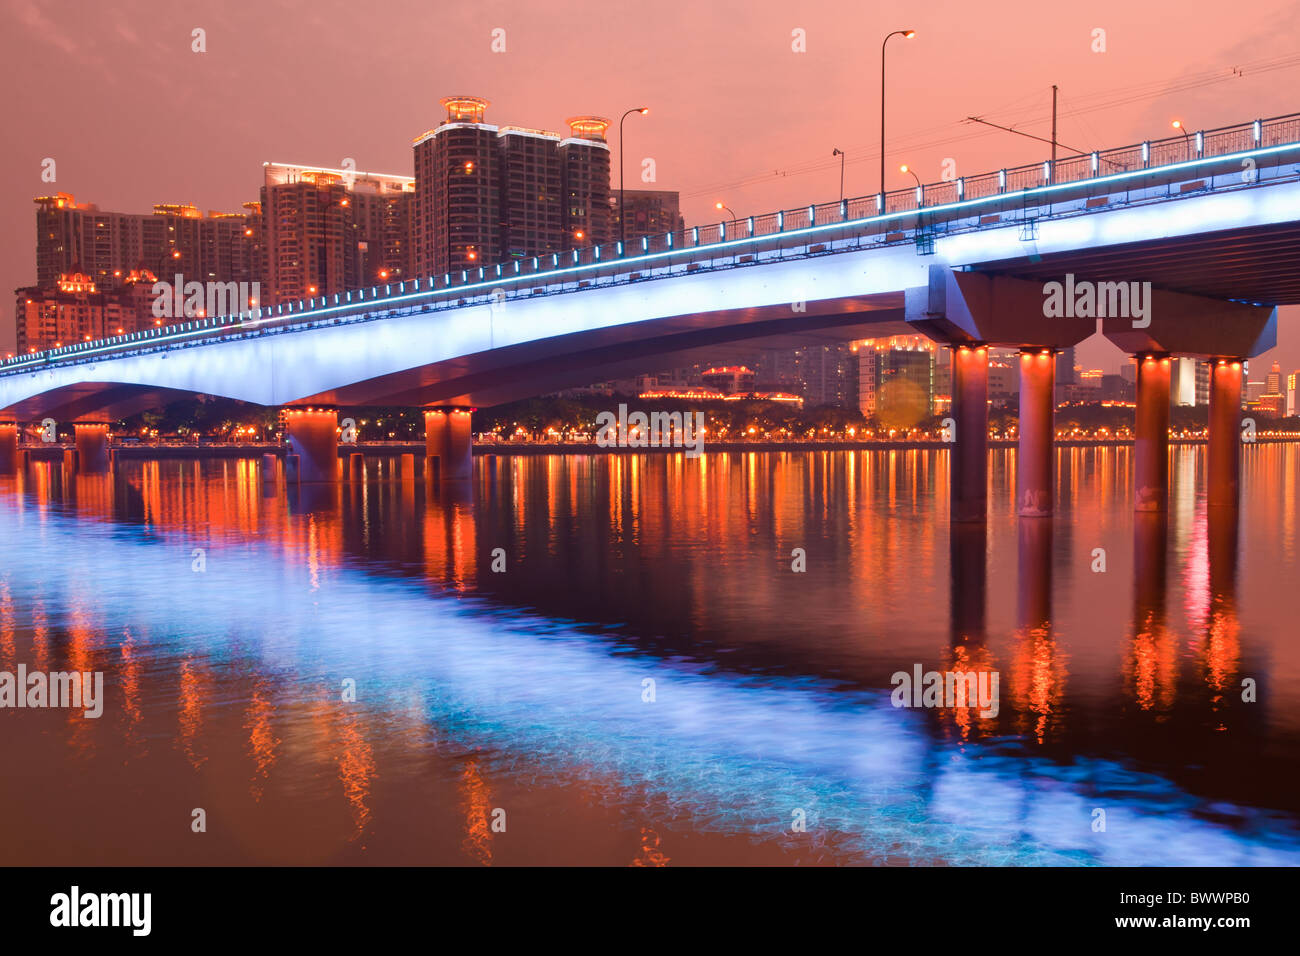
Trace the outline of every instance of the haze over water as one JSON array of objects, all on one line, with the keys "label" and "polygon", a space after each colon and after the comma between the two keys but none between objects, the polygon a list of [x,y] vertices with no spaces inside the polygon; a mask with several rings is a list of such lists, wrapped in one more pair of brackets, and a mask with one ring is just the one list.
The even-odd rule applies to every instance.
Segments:
[{"label": "haze over water", "polygon": [[[1300,753],[1300,659],[1294,618],[1300,447],[1284,443],[1245,448],[1239,514],[1206,512],[1203,448],[1175,447],[1168,522],[1135,521],[1129,448],[1059,449],[1056,518],[1017,520],[1013,450],[991,450],[988,531],[949,528],[946,453],[935,451],[782,452],[477,458],[471,486],[456,491],[398,479],[394,460],[368,460],[366,482],[314,487],[263,486],[255,461],[121,462],[115,476],[67,476],[43,463],[0,486],[0,669],[104,670],[104,717],[91,721],[58,709],[0,712],[5,863],[572,863],[652,865],[705,863],[1300,864],[1300,797],[1286,781]],[[1000,673],[999,714],[892,707],[891,675],[971,667]],[[191,832],[193,809],[206,810],[207,833]],[[1242,702],[1244,678],[1258,682],[1258,702]],[[793,549],[806,551],[807,571],[792,571]],[[343,681],[355,680],[356,702],[343,701]]]}]

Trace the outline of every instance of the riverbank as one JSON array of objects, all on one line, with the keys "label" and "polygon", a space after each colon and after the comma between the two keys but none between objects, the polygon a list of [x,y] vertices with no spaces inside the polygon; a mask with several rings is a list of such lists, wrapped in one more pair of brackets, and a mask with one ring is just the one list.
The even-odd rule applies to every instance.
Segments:
[{"label": "riverbank", "polygon": [[[130,444],[113,444],[113,452],[118,460],[176,460],[257,458],[264,454],[285,455],[286,445],[271,443],[235,444]],[[945,443],[938,441],[873,441],[705,442],[704,449],[707,453],[730,452],[752,453],[757,452],[921,450],[944,450]],[[544,442],[540,443],[511,442],[507,443],[476,443],[473,450],[475,455],[525,456],[536,455],[677,454],[681,448],[635,448],[601,447],[591,443]],[[411,454],[422,457],[426,451],[424,442],[368,442],[339,446],[340,458],[356,453],[371,457]],[[65,450],[75,447],[70,443],[26,444],[20,446],[33,461],[61,461]],[[1134,445],[1132,439],[1070,439],[1056,439],[1056,446],[1064,448],[1125,447]],[[1298,434],[1294,436],[1259,436],[1256,444],[1300,442]],[[1205,437],[1170,438],[1170,445],[1205,445]],[[1014,448],[1016,439],[989,439],[988,446],[995,448]]]}]

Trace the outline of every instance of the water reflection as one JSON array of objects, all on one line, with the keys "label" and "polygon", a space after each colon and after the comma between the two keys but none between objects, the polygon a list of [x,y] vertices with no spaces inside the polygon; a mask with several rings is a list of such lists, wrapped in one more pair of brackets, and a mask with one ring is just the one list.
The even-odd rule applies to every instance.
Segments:
[{"label": "water reflection", "polygon": [[1052,609],[1054,518],[1040,517],[1018,521],[1018,576],[1015,644],[1011,667],[1011,697],[1017,716],[1017,730],[1041,745],[1060,727],[1067,674],[1066,657],[1054,634]]},{"label": "water reflection", "polygon": [[[1295,797],[1278,774],[1241,784],[1241,754],[1285,767],[1300,735],[1284,686],[1265,721],[1243,719],[1239,682],[1286,652],[1294,556],[1274,545],[1296,504],[1270,492],[1277,475],[1244,469],[1255,511],[1224,515],[1176,486],[1169,521],[1133,515],[1127,458],[1111,449],[1067,450],[1060,475],[1070,503],[1055,519],[1015,520],[1013,461],[996,462],[988,528],[947,527],[945,457],[922,452],[527,458],[484,459],[463,488],[427,487],[393,463],[366,463],[366,481],[311,488],[262,481],[249,463],[143,463],[91,478],[37,466],[0,487],[0,553],[25,557],[0,569],[0,652],[6,663],[105,669],[111,707],[103,722],[61,720],[60,750],[29,745],[54,727],[31,712],[5,743],[58,781],[72,754],[97,787],[123,787],[102,768],[126,766],[151,794],[121,825],[158,854],[172,846],[155,821],[184,778],[215,791],[253,858],[487,863],[577,860],[638,865],[690,862],[691,845],[709,847],[705,862],[744,859],[757,839],[787,859],[978,863],[1299,863]],[[1001,713],[899,711],[889,706],[889,674],[915,665],[1003,674]],[[572,835],[552,841],[516,820],[573,819],[602,834],[605,807],[635,819],[631,845]],[[58,823],[16,792],[0,796],[0,812],[59,842]],[[1240,576],[1237,558],[1247,540],[1269,547],[1274,560]],[[1151,754],[1171,744],[1178,753],[1201,753],[1195,777]],[[429,806],[455,807],[454,837],[428,824]],[[498,807],[512,820],[511,840],[496,840],[491,825]],[[1091,833],[1091,810],[1107,807],[1109,833]],[[669,858],[667,838],[684,829],[693,837]],[[807,813],[808,833],[790,831],[791,811]],[[807,571],[792,569],[792,550],[806,551]],[[356,700],[341,699],[343,680],[356,680]],[[1108,556],[1104,575],[1093,568],[1096,546]],[[1234,746],[1205,752],[1210,734]]]},{"label": "water reflection", "polygon": [[1236,602],[1239,511],[1234,508],[1214,507],[1206,509],[1209,568],[1208,625],[1199,652],[1203,664],[1205,681],[1211,693],[1211,705],[1216,719],[1215,730],[1226,731],[1229,709],[1229,694],[1239,691],[1240,631]]},{"label": "water reflection", "polygon": [[1166,625],[1166,580],[1168,523],[1165,515],[1151,512],[1136,512],[1134,516],[1134,540],[1133,622],[1126,672],[1131,694],[1140,709],[1166,714],[1173,705],[1177,678],[1177,650],[1175,638]]}]

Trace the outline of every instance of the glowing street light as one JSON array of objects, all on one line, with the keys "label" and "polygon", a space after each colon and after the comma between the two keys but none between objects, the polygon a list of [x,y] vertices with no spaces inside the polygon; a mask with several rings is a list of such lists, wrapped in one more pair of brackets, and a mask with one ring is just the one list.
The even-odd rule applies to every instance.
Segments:
[{"label": "glowing street light", "polygon": [[896,35],[902,36],[906,39],[911,39],[916,35],[914,30],[906,29],[894,31],[886,35],[882,42],[881,63],[881,120],[880,191],[883,195],[885,188],[885,110],[886,100],[885,96],[886,84],[885,61],[885,49],[889,39]]},{"label": "glowing street light", "polygon": [[620,181],[619,196],[620,240],[625,247],[626,243],[626,235],[625,228],[626,218],[624,188],[624,152],[623,123],[627,116],[635,113],[646,115],[649,111],[648,107],[632,108],[625,112],[620,119],[619,126]]}]

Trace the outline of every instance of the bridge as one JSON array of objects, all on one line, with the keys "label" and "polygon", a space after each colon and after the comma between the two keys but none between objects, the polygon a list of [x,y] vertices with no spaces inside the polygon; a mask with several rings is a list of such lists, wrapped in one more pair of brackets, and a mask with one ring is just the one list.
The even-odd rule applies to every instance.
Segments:
[{"label": "bridge", "polygon": [[[612,377],[719,357],[729,346],[787,347],[919,331],[953,349],[952,516],[957,521],[984,520],[988,348],[1013,347],[1022,350],[1017,502],[1025,517],[1052,513],[1053,391],[1056,355],[1102,328],[1107,337],[1138,358],[1136,452],[1138,510],[1167,508],[1170,358],[1190,355],[1211,361],[1210,504],[1236,503],[1243,362],[1276,345],[1276,306],[1300,302],[1300,113],[906,189],[794,209],[506,263],[211,317],[16,357],[0,364],[0,474],[19,467],[18,425],[51,418],[73,426],[82,470],[108,468],[110,424],[125,416],[194,394],[211,394],[287,409],[289,453],[299,481],[330,481],[338,475],[337,409],[342,406],[425,406],[427,451],[445,480],[468,478],[472,465],[469,410]],[[1046,306],[1051,289],[1065,305],[1054,312]]]}]

